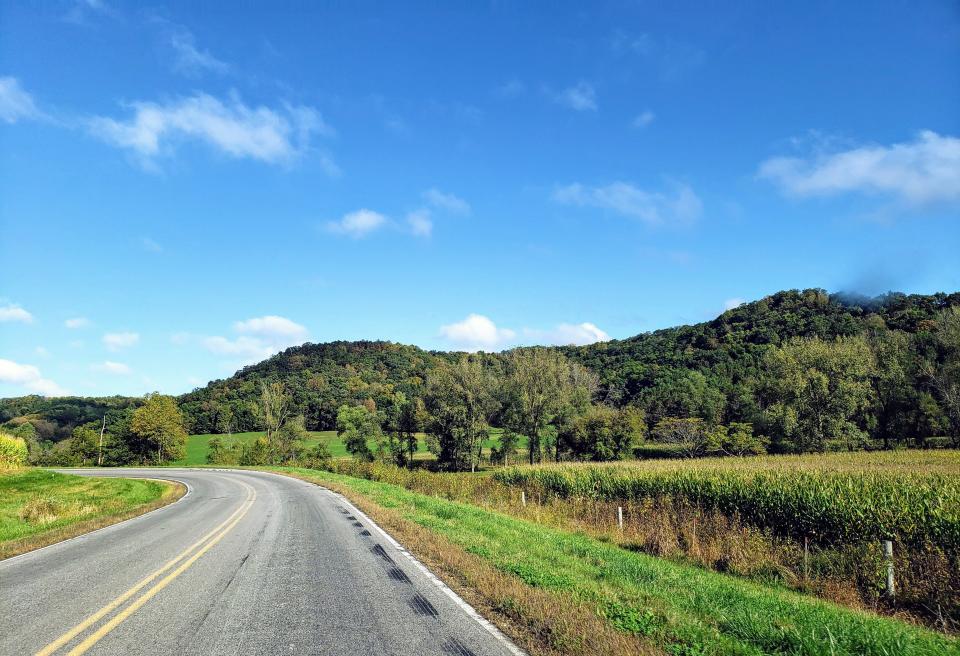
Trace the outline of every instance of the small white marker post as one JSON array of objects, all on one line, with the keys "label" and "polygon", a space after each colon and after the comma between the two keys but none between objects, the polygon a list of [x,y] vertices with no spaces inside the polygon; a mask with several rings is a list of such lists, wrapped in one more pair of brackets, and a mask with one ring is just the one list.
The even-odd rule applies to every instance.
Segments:
[{"label": "small white marker post", "polygon": [[617,512],[618,526],[619,530],[623,532],[623,510],[622,506],[618,506]]},{"label": "small white marker post", "polygon": [[893,544],[891,540],[884,540],[883,545],[884,557],[886,561],[886,593],[889,599],[895,599],[895,586],[894,573],[893,550]]},{"label": "small white marker post", "polygon": [[521,490],[521,498],[522,506],[526,508],[526,501],[525,490]]}]

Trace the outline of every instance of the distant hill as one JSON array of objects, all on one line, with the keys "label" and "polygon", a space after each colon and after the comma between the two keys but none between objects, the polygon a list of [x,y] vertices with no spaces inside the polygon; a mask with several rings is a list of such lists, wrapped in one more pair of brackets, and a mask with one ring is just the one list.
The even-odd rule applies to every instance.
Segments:
[{"label": "distant hill", "polygon": [[[613,405],[642,404],[652,420],[665,415],[702,416],[719,421],[747,420],[756,412],[753,388],[764,352],[793,337],[816,336],[825,339],[858,334],[876,327],[916,334],[928,329],[937,313],[951,306],[960,306],[960,293],[924,295],[892,293],[877,297],[831,294],[819,289],[783,291],[730,310],[711,321],[655,331],[624,339],[578,347],[558,347],[569,357],[596,371],[601,381],[600,398]],[[195,434],[259,429],[254,410],[261,380],[283,380],[311,430],[333,429],[336,411],[340,404],[372,399],[378,404],[396,390],[412,398],[421,394],[426,376],[439,360],[457,357],[454,353],[427,351],[417,347],[382,341],[337,342],[299,345],[179,397],[179,402]],[[104,409],[138,403],[136,399],[117,397],[106,399],[44,399],[36,396],[0,400],[0,421],[31,415],[54,423],[55,440],[67,436],[73,425],[101,416]],[[489,364],[497,367],[501,354],[486,354]]]}]

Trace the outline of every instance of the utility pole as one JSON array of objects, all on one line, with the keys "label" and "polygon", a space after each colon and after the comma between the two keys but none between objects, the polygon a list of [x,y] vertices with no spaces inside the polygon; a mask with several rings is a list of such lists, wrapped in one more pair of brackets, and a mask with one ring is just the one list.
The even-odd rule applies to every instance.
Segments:
[{"label": "utility pole", "polygon": [[99,438],[98,449],[98,467],[102,465],[103,455],[102,453],[103,441],[105,430],[106,416],[104,415],[101,429]]}]

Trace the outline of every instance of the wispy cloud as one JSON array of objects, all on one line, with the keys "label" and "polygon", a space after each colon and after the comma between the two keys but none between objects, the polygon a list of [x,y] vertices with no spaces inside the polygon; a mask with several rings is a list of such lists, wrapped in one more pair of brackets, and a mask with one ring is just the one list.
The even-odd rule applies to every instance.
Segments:
[{"label": "wispy cloud", "polygon": [[410,231],[414,236],[423,237],[430,237],[432,233],[433,223],[431,213],[428,209],[422,208],[408,213],[406,218],[408,227]]},{"label": "wispy cloud", "polygon": [[431,188],[421,194],[425,201],[430,205],[435,208],[457,214],[469,214],[471,210],[470,206],[466,201],[452,193],[445,193],[436,188]]},{"label": "wispy cloud", "polygon": [[8,77],[0,77],[0,120],[10,124],[23,120],[33,120],[45,117],[44,113],[39,110],[31,94],[24,90],[17,78],[6,76]]},{"label": "wispy cloud", "polygon": [[115,375],[129,375],[132,373],[132,369],[126,364],[107,360],[100,364],[91,365],[91,370],[100,373]]},{"label": "wispy cloud", "polygon": [[131,104],[132,116],[126,120],[100,116],[88,120],[91,133],[112,145],[131,151],[138,156],[143,164],[154,167],[160,155],[174,153],[179,142],[191,140],[198,141],[234,158],[248,158],[271,164],[289,164],[307,150],[313,135],[331,136],[333,132],[316,109],[285,104],[279,109],[246,105],[235,94],[224,102],[203,92],[191,96],[161,103],[137,102]]},{"label": "wispy cloud", "polygon": [[194,35],[190,31],[181,28],[174,31],[169,38],[169,43],[175,54],[175,59],[173,65],[175,70],[189,76],[195,76],[205,72],[210,72],[218,74],[224,74],[230,72],[230,66],[214,56],[207,50],[202,50],[197,47]]},{"label": "wispy cloud", "polygon": [[888,145],[870,145],[832,152],[818,152],[806,157],[774,157],[763,162],[759,168],[758,177],[774,182],[786,194],[799,197],[835,195],[845,193],[860,193],[891,197],[912,205],[924,205],[943,202],[956,204],[960,199],[960,139],[924,130],[913,141]]},{"label": "wispy cloud", "polygon": [[8,305],[4,306],[0,306],[0,323],[9,322],[32,323],[34,319],[31,313],[18,305]]},{"label": "wispy cloud", "polygon": [[65,320],[64,324],[66,328],[71,329],[80,329],[86,327],[90,325],[90,320],[84,317],[76,317]]},{"label": "wispy cloud", "polygon": [[140,335],[135,332],[118,332],[116,333],[107,333],[103,335],[102,342],[107,349],[111,351],[117,351],[134,346],[140,341]]},{"label": "wispy cloud", "polygon": [[152,239],[148,237],[141,237],[141,245],[146,251],[154,253],[162,253],[164,249],[159,243]]},{"label": "wispy cloud", "polygon": [[344,235],[356,239],[365,237],[388,224],[387,217],[375,211],[364,208],[344,215],[340,220],[327,222],[326,229],[332,233]]},{"label": "wispy cloud", "polygon": [[631,123],[632,127],[640,129],[648,127],[655,119],[655,113],[649,110],[646,110],[635,117]]},{"label": "wispy cloud", "polygon": [[69,393],[53,381],[43,377],[40,371],[36,366],[18,363],[7,359],[0,359],[0,382],[11,384],[20,387],[29,393],[38,394],[45,396],[64,396]]},{"label": "wispy cloud", "polygon": [[724,302],[724,311],[728,311],[736,308],[745,303],[745,301],[743,298],[736,297],[728,299]]},{"label": "wispy cloud", "polygon": [[580,81],[575,85],[567,88],[560,92],[555,98],[557,102],[570,108],[577,111],[596,111],[598,107],[597,104],[596,93],[592,85],[584,81]]},{"label": "wispy cloud", "polygon": [[678,79],[686,73],[701,66],[706,60],[705,52],[700,48],[686,42],[663,36],[655,36],[649,33],[633,34],[618,29],[613,35],[610,41],[612,51],[618,55],[631,55],[644,62],[658,72],[661,78],[670,81]]},{"label": "wispy cloud", "polygon": [[577,183],[557,188],[553,194],[553,200],[563,204],[608,210],[624,216],[640,220],[650,225],[688,223],[699,218],[702,211],[702,204],[699,198],[688,185],[676,184],[670,193],[645,190],[626,182],[619,181],[607,185],[590,187]]}]

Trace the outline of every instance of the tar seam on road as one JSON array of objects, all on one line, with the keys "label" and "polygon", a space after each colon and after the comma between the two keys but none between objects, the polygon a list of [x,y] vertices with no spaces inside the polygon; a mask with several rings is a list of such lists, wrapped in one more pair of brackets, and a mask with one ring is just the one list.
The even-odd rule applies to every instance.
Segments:
[{"label": "tar seam on road", "polygon": [[[343,495],[332,491],[320,485],[314,484],[335,498],[341,505],[334,506],[344,515],[351,511],[344,511],[342,503],[353,508],[353,514],[380,533],[383,537],[387,541],[444,594],[449,598],[471,618],[501,643],[513,656],[526,656],[528,655],[490,621],[483,617],[468,603],[434,574],[411,553],[367,515],[359,509]],[[260,471],[261,474],[277,476],[283,476],[283,474]]]},{"label": "tar seam on road", "polygon": [[78,645],[68,652],[68,656],[80,656],[131,615],[188,568],[232,530],[246,514],[256,499],[256,492],[251,486],[241,482],[247,489],[248,494],[246,500],[224,521],[162,567],[141,580],[131,588],[36,653],[36,656],[49,656],[68,643],[120,606],[151,582],[189,556],[187,560]]}]

